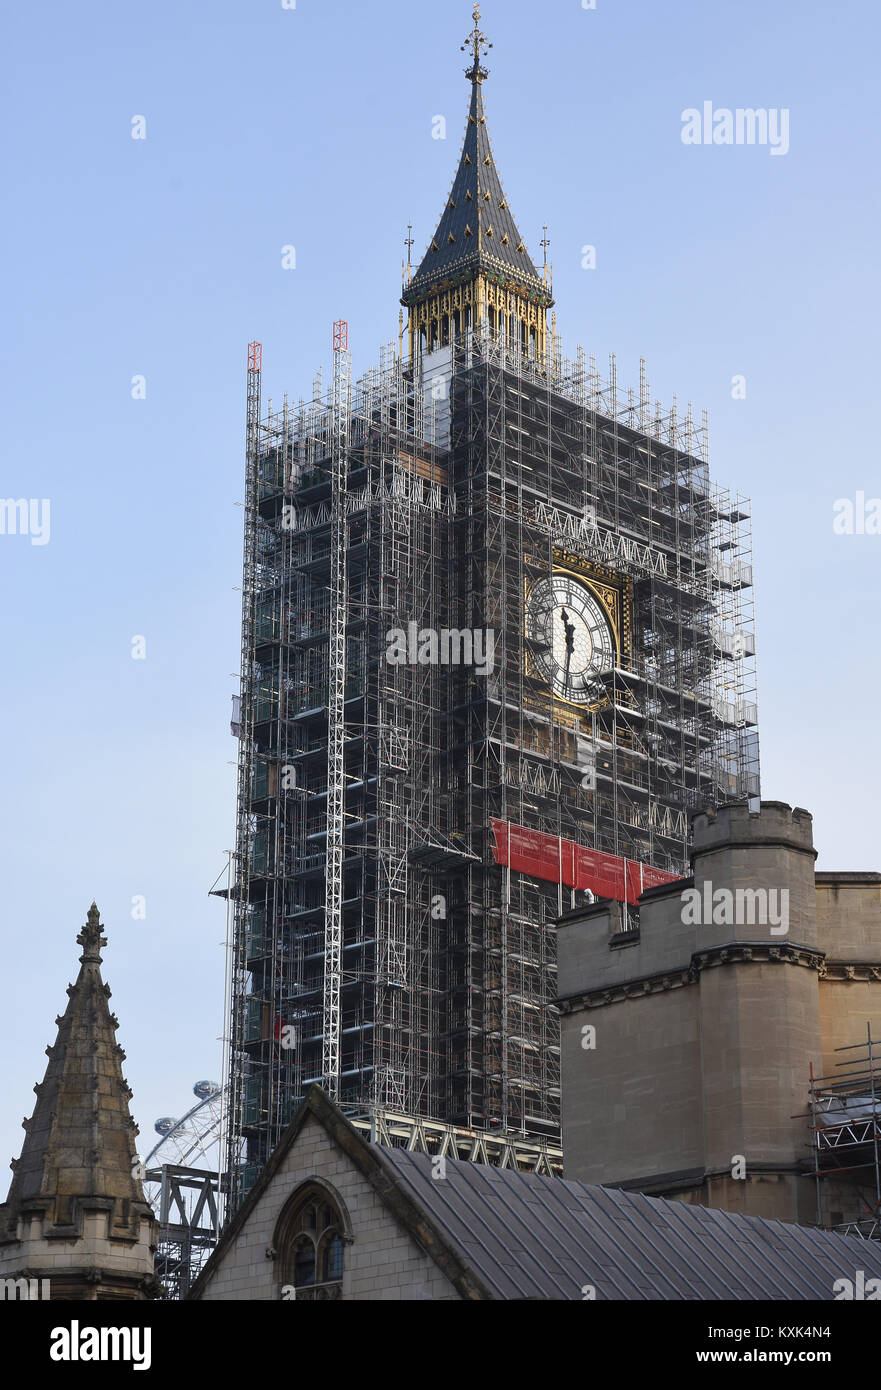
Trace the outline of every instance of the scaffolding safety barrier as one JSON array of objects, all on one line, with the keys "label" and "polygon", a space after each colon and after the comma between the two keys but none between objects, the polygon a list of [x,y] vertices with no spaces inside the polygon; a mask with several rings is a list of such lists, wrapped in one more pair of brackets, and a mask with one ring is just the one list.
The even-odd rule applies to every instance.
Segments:
[{"label": "scaffolding safety barrier", "polygon": [[505,822],[491,820],[494,839],[493,853],[497,864],[538,879],[560,884],[574,890],[589,891],[596,897],[637,905],[641,894],[650,888],[678,881],[678,877],[648,865],[592,850],[576,843]]}]

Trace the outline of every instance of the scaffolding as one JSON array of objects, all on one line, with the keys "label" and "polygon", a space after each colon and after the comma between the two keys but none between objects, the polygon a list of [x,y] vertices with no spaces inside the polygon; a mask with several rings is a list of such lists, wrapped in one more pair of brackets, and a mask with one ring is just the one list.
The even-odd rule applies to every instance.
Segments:
[{"label": "scaffolding", "polygon": [[[817,1222],[845,1234],[881,1241],[881,1040],[873,1037],[870,1023],[865,1043],[835,1050],[848,1056],[836,1065],[836,1076],[827,1078],[810,1076],[810,1117],[814,1165],[811,1175],[816,1180]],[[839,1203],[842,1210],[832,1211],[833,1203]],[[849,1202],[852,1208],[849,1216],[844,1209]]]},{"label": "scaffolding", "polygon": [[146,1172],[145,1181],[157,1190],[156,1213],[159,1229],[154,1268],[155,1275],[164,1287],[166,1298],[178,1301],[185,1299],[217,1245],[220,1205],[217,1175],[201,1169],[165,1164]]},{"label": "scaffolding", "polygon": [[[759,796],[749,507],[709,484],[706,421],[652,402],[642,365],[639,392],[619,392],[615,358],[605,379],[582,351],[567,361],[555,337],[544,359],[507,331],[503,315],[496,328],[444,329],[434,350],[406,360],[391,345],[353,386],[339,324],[332,390],[317,377],[311,401],[261,412],[261,356],[253,344],[249,369],[239,776],[229,1059],[233,1206],[252,1185],[311,1083],[321,1083],[354,1117],[393,1116],[405,1128],[431,1122],[445,1133],[488,1135],[501,1153],[509,1143],[558,1153],[560,1083],[554,922],[575,900],[569,889],[499,867],[493,852],[493,820],[524,827],[676,874],[687,873],[691,815],[709,805]],[[542,678],[526,614],[531,589],[563,567],[602,593],[617,634],[614,658],[598,675],[589,708],[566,704]],[[493,633],[493,669],[419,658],[422,634]],[[407,659],[391,659],[393,633],[404,640]]]},{"label": "scaffolding", "polygon": [[411,1152],[423,1153],[435,1158],[484,1163],[489,1166],[547,1176],[559,1177],[563,1175],[562,1149],[543,1139],[535,1139],[513,1134],[493,1134],[369,1107],[363,1110],[354,1109],[348,1116],[354,1128],[371,1142]]}]

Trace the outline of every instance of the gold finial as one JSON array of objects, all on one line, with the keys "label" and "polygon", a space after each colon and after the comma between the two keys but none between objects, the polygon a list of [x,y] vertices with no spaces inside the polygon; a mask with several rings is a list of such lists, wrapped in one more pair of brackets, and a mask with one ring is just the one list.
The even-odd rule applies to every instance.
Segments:
[{"label": "gold finial", "polygon": [[466,76],[473,83],[481,83],[489,76],[488,70],[481,65],[481,57],[486,55],[493,46],[482,32],[480,28],[481,14],[479,2],[473,10],[474,29],[460,49],[464,52],[470,47],[473,53],[474,59],[473,66],[466,71]]}]

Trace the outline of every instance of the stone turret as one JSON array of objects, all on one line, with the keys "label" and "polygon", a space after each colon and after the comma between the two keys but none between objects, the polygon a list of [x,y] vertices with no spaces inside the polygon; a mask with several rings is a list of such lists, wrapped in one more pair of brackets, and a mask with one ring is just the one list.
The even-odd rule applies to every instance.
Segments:
[{"label": "stone turret", "polygon": [[[563,1120],[566,1176],[572,1179],[621,1186],[750,1214],[808,1223],[817,1219],[809,1104],[809,1077],[829,1076],[881,1027],[881,878],[876,874],[816,874],[811,815],[782,803],[765,801],[757,812],[746,805],[727,805],[695,817],[691,877],[650,889],[640,897],[638,930],[622,931],[619,914],[603,901],[569,914],[558,925],[558,962],[562,1024]],[[831,1225],[859,1219],[867,1212],[855,1181],[826,1179],[824,1199]]]},{"label": "stone turret", "polygon": [[43,1081],[34,1087],[38,1099],[31,1118],[22,1122],[26,1134],[20,1158],[12,1162],[13,1179],[6,1202],[0,1208],[0,1280],[33,1280],[34,1295],[59,1300],[139,1300],[156,1297],[160,1290],[152,1270],[158,1230],[153,1213],[144,1197],[135,1142],[138,1131],[128,1107],[132,1094],[120,1070],[125,1054],[114,1038],[119,1022],[109,1009],[110,990],[101,977],[101,949],[107,945],[94,903],[76,940],[83,949],[77,982],[68,988],[68,1006],[59,1019],[56,1043],[46,1049],[49,1060]]}]

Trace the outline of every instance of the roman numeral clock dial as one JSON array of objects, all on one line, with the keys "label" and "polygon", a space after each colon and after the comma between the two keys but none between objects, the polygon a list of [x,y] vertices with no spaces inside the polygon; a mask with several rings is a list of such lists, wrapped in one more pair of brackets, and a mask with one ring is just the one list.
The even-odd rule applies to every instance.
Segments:
[{"label": "roman numeral clock dial", "polygon": [[534,585],[527,600],[526,633],[534,662],[558,698],[579,705],[586,705],[597,697],[596,675],[615,665],[616,643],[612,629],[601,603],[587,586],[575,576],[567,573],[559,573]]}]

